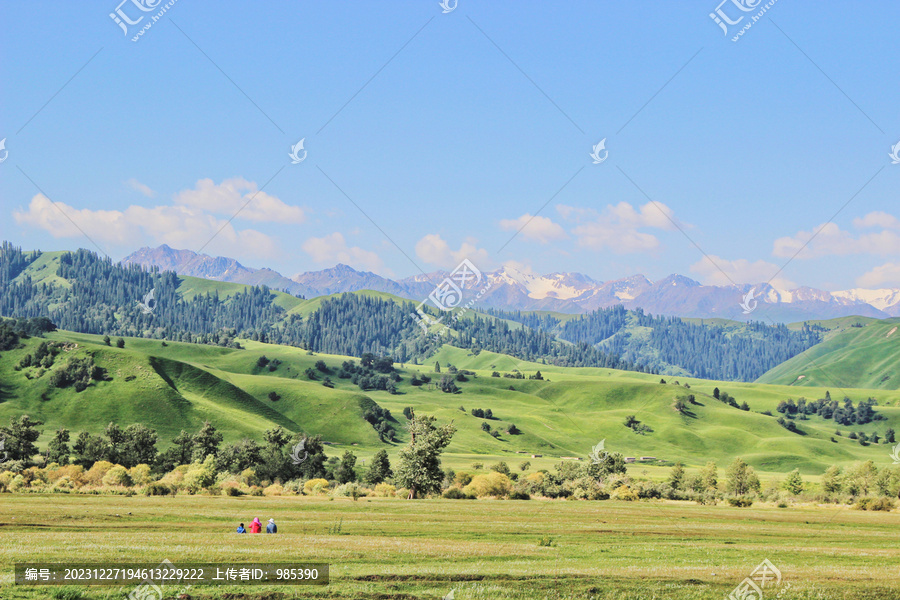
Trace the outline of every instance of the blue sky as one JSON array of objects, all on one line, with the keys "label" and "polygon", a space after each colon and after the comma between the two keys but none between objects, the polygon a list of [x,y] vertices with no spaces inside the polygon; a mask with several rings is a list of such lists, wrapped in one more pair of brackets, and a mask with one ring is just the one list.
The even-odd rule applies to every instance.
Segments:
[{"label": "blue sky", "polygon": [[[126,34],[109,18],[118,2],[5,4],[0,25],[0,131],[9,154],[0,166],[0,238],[41,250],[97,247],[117,260],[141,246],[161,244],[235,257],[248,266],[275,268],[288,276],[342,262],[397,278],[454,264],[466,256],[484,270],[510,264],[537,272],[578,271],[604,281],[642,272],[653,280],[678,272],[710,284],[774,282],[834,289],[900,286],[900,168],[888,155],[900,138],[896,2],[869,2],[863,10],[779,0],[735,43],[709,17],[717,2],[487,2],[464,0],[446,14],[436,0],[382,3],[285,2],[208,4],[179,0],[134,43],[131,38],[165,3],[146,13],[129,0],[119,8],[132,20],[146,16]],[[720,7],[740,27],[766,3],[744,13],[730,0]],[[589,152],[604,137],[608,158],[594,165]],[[306,159],[293,165],[288,152],[303,137]]]}]

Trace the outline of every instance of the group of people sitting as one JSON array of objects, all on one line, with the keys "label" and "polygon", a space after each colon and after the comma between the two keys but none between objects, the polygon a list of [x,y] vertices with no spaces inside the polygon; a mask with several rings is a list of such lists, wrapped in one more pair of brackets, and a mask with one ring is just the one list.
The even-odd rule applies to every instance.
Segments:
[{"label": "group of people sitting", "polygon": [[[258,518],[255,517],[250,527],[250,533],[261,533],[262,529],[262,525]],[[270,518],[266,527],[266,533],[272,534],[277,533],[277,528],[274,519]],[[244,533],[248,533],[243,523],[240,524],[237,529],[237,533],[241,534]]]}]

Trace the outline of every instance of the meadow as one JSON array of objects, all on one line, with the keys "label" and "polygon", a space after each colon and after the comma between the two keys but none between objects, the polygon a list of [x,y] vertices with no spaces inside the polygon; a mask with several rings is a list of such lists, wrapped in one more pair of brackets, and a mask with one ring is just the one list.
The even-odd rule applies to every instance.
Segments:
[{"label": "meadow", "polygon": [[[897,540],[898,514],[856,511],[847,507],[738,508],[670,502],[603,502],[468,500],[329,499],[321,497],[211,497],[207,496],[141,497],[25,494],[0,496],[0,595],[6,600],[123,598],[128,589],[101,586],[39,587],[15,586],[11,584],[13,563],[42,561],[157,562],[168,559],[174,562],[322,562],[330,564],[331,584],[323,587],[301,586],[242,587],[196,586],[186,593],[193,599],[359,598],[370,599],[443,598],[452,591],[458,600],[487,598],[708,599],[725,597],[766,558],[783,574],[780,587],[767,587],[765,596],[803,600],[896,600],[900,595],[900,545]],[[275,518],[280,530],[276,535],[238,535],[232,532],[240,520],[247,524],[254,516]],[[167,595],[181,591],[169,585]]]},{"label": "meadow", "polygon": [[[702,380],[660,376],[597,368],[565,368],[518,360],[510,356],[483,351],[477,354],[447,345],[425,365],[396,365],[402,378],[396,395],[376,390],[365,391],[333,374],[348,357],[307,352],[301,349],[242,340],[242,350],[128,337],[124,348],[106,346],[98,336],[62,331],[48,334],[46,340],[79,344],[58,361],[87,355],[107,371],[110,380],[95,382],[82,392],[50,387],[48,374],[38,378],[35,368],[14,371],[14,365],[42,341],[34,337],[23,348],[3,353],[0,366],[0,423],[25,413],[45,423],[38,445],[43,450],[57,427],[101,433],[108,423],[144,423],[159,432],[161,450],[183,429],[194,432],[208,419],[232,442],[245,437],[261,440],[264,431],[280,425],[288,430],[322,435],[333,457],[351,448],[364,465],[377,450],[386,449],[393,461],[407,439],[403,409],[409,405],[419,414],[435,415],[441,423],[453,420],[458,431],[443,457],[445,465],[457,470],[504,460],[513,468],[527,459],[533,470],[554,468],[562,457],[586,457],[593,446],[605,438],[607,449],[631,457],[654,456],[670,465],[680,461],[690,470],[715,460],[722,469],[739,456],[765,477],[778,478],[797,467],[809,481],[817,479],[832,463],[845,467],[870,459],[880,466],[891,464],[889,444],[862,445],[849,438],[850,431],[883,434],[889,426],[900,430],[900,391],[830,387],[837,400],[847,395],[857,402],[875,395],[878,411],[886,420],[846,428],[815,416],[797,423],[802,433],[792,433],[777,424],[776,405],[787,398],[821,398],[829,388]],[[391,411],[398,436],[395,443],[381,442],[375,429],[364,420],[360,400],[368,397]],[[459,394],[444,394],[433,385],[443,374],[434,372],[434,362],[471,371]],[[321,359],[332,369],[333,390],[304,374]],[[726,405],[712,398],[716,387],[750,404],[747,412]],[[471,415],[472,408],[491,409],[495,417],[487,423],[502,435],[495,438],[481,428],[485,420]],[[698,401],[682,414],[673,407],[676,397],[694,393]],[[622,423],[631,414],[653,431],[640,436]],[[256,366],[258,356],[282,361],[273,372]],[[491,377],[494,371],[504,374],[543,375],[543,380]],[[431,376],[433,384],[416,387],[409,383],[415,374]],[[650,476],[668,474],[649,465],[638,467]],[[505,428],[514,423],[521,433],[507,436]],[[266,397],[274,390],[279,401]]]}]

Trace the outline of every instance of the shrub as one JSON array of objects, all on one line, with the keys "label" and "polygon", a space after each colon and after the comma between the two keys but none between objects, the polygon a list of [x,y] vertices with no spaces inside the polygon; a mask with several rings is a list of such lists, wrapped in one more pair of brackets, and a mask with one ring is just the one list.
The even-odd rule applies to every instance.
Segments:
[{"label": "shrub", "polygon": [[360,485],[354,482],[348,482],[337,486],[332,492],[333,497],[350,497],[355,499],[361,497],[367,496],[367,491],[363,489]]},{"label": "shrub", "polygon": [[214,467],[214,457],[210,455],[201,463],[195,463],[191,465],[185,474],[184,479],[184,487],[192,494],[199,493],[202,489],[207,488],[215,483],[216,475]]},{"label": "shrub", "polygon": [[309,479],[304,485],[303,492],[307,495],[323,495],[329,491],[329,481],[321,478]]},{"label": "shrub", "polygon": [[623,484],[611,491],[610,497],[614,499],[628,501],[635,501],[639,499],[638,494],[627,485]]},{"label": "shrub", "polygon": [[245,485],[249,486],[259,485],[259,479],[254,469],[248,468],[241,472],[240,477],[240,481]]},{"label": "shrub", "polygon": [[464,472],[459,472],[455,474],[453,483],[456,487],[462,488],[468,485],[472,481],[473,477],[470,473]]},{"label": "shrub", "polygon": [[240,488],[233,484],[232,485],[226,484],[223,487],[223,492],[226,496],[235,497],[243,496],[244,492]]},{"label": "shrub", "polygon": [[470,495],[465,493],[459,488],[452,487],[445,491],[442,498],[451,499],[475,499],[475,496]]},{"label": "shrub", "polygon": [[284,493],[284,487],[281,485],[276,483],[271,485],[270,485],[263,489],[263,495],[268,496],[282,496]]},{"label": "shrub", "polygon": [[508,495],[512,488],[512,484],[509,478],[504,474],[497,472],[490,472],[476,475],[468,485],[462,490],[466,493],[477,497],[494,496],[500,497]]},{"label": "shrub", "polygon": [[151,470],[148,464],[140,464],[128,470],[128,474],[132,481],[133,485],[144,485],[150,482],[151,478]]},{"label": "shrub", "polygon": [[92,485],[101,485],[103,478],[106,474],[114,465],[107,461],[96,461],[90,469],[85,474],[84,478],[86,483]]},{"label": "shrub", "polygon": [[737,507],[749,507],[753,505],[753,500],[748,497],[744,496],[734,496],[727,498],[727,501],[730,506]]},{"label": "shrub", "polygon": [[150,496],[163,496],[175,493],[174,492],[173,488],[168,485],[158,482],[148,484],[144,490],[145,495]]},{"label": "shrub", "polygon": [[120,465],[116,465],[109,469],[102,479],[102,483],[107,486],[130,486],[132,481],[128,474],[128,470],[124,467]]},{"label": "shrub", "polygon": [[258,496],[263,496],[263,490],[264,489],[259,486],[252,486],[250,489],[250,495],[253,496],[260,497]]},{"label": "shrub", "polygon": [[509,499],[514,500],[531,500],[530,494],[526,492],[516,490],[509,495]]},{"label": "shrub", "polygon": [[877,511],[890,511],[895,508],[895,504],[893,500],[887,497],[873,498],[865,497],[858,500],[853,508],[858,510]]},{"label": "shrub", "polygon": [[380,483],[375,486],[373,494],[374,496],[385,497],[390,497],[394,495],[396,491],[396,486],[386,483]]}]

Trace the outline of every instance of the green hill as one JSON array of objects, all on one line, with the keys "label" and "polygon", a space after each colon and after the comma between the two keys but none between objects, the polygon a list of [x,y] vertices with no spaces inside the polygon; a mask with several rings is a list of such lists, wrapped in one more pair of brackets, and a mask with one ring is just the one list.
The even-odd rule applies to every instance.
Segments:
[{"label": "green hill", "polygon": [[835,388],[867,388],[875,390],[900,390],[900,319],[876,320],[856,318],[839,323],[823,322],[832,326],[824,341],[801,354],[773,368],[758,379],[758,383],[773,383],[797,387],[824,386]]},{"label": "green hill", "polygon": [[[45,445],[57,427],[100,433],[111,420],[124,426],[139,421],[159,431],[162,449],[182,429],[194,431],[207,419],[223,432],[228,442],[247,436],[261,441],[263,431],[279,425],[289,430],[321,435],[339,450],[352,447],[363,461],[383,447],[393,456],[406,440],[404,406],[455,423],[459,429],[446,455],[447,465],[459,467],[481,462],[530,460],[536,468],[550,468],[563,457],[585,457],[592,446],[605,438],[607,448],[630,457],[653,456],[668,464],[678,461],[697,467],[712,459],[722,466],[739,455],[763,472],[782,473],[798,467],[808,475],[819,475],[831,464],[849,464],[859,460],[890,461],[886,445],[862,445],[845,437],[834,437],[835,423],[816,417],[797,422],[802,434],[789,432],[776,422],[778,402],[798,394],[788,386],[681,379],[661,384],[659,376],[599,368],[567,368],[522,361],[506,355],[444,346],[427,365],[397,365],[401,378],[396,396],[384,391],[365,391],[335,374],[349,357],[308,353],[298,348],[241,340],[244,350],[128,337],[123,349],[105,345],[99,336],[60,331],[23,341],[25,346],[0,355],[0,421],[26,413],[45,423],[39,445]],[[51,374],[71,359],[88,357],[107,372],[107,380],[94,382],[82,392],[50,385]],[[843,389],[855,402],[876,394],[880,404],[875,410],[888,418],[852,429],[882,435],[888,426],[900,428],[900,392]],[[368,397],[392,412],[398,443],[381,442],[374,428],[364,419],[361,404]],[[33,353],[43,340],[70,344],[39,378],[39,367],[14,368],[26,354]],[[448,365],[473,372],[457,383],[460,394],[442,393],[434,384],[449,371]],[[328,366],[335,389],[329,389],[306,374],[321,359]],[[751,411],[738,410],[711,397],[716,386],[750,405]],[[623,424],[629,414],[653,429],[641,436]],[[675,398],[692,392],[697,400],[682,414],[675,409]],[[487,420],[471,415],[472,408],[491,409],[495,419]],[[411,385],[413,375],[430,375],[431,383],[418,387]],[[274,370],[257,366],[262,354],[275,364]],[[497,439],[481,429],[484,422],[501,434]],[[804,389],[809,397],[825,393],[825,387]],[[522,433],[514,436],[505,431],[513,423]],[[434,373],[434,361],[440,362],[442,373]],[[528,379],[540,370],[543,379]],[[654,470],[650,463],[635,468]]]}]

